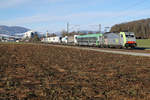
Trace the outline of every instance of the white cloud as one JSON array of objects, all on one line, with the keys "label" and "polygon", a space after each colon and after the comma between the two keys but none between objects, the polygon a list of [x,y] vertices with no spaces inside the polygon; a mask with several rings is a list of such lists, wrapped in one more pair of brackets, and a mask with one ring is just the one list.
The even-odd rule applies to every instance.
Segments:
[{"label": "white cloud", "polygon": [[149,15],[150,10],[145,10],[143,11],[132,11],[116,12],[88,12],[78,13],[65,15],[61,16],[57,15],[45,14],[30,16],[21,18],[13,19],[15,20],[0,21],[0,22],[5,24],[6,22],[6,24],[10,23],[15,24],[20,24],[35,23],[43,22],[52,21],[65,21],[82,20],[80,21],[85,20],[93,19],[97,18],[97,19],[99,18],[100,19],[102,18],[107,20],[109,18],[127,17],[134,17],[139,16],[150,15],[150,13]]},{"label": "white cloud", "polygon": [[0,0],[0,8],[7,8],[15,6],[26,2],[30,0]]},{"label": "white cloud", "polygon": [[65,0],[44,0],[50,2],[56,2],[63,1]]},{"label": "white cloud", "polygon": [[[33,2],[38,2],[38,0],[0,0],[0,8],[8,8],[13,7],[18,5],[23,4],[30,1],[30,3]],[[40,0],[39,1],[45,2],[43,1],[50,2],[61,2],[66,0],[42,0],[44,1]]]},{"label": "white cloud", "polygon": [[[130,18],[140,17],[142,18],[144,16],[150,16],[149,11],[150,13],[150,10],[144,10],[142,11],[132,11],[116,12],[89,12],[77,13],[65,15],[52,15],[51,13],[47,14],[43,14],[31,16],[26,17],[18,18],[12,20],[8,20],[4,21],[0,20],[0,24],[11,25],[25,25],[25,24],[30,26],[30,24],[34,25],[35,26],[36,24],[43,23],[48,23],[52,25],[53,25],[53,23],[57,22],[61,23],[62,22],[76,22],[80,24],[84,24],[84,22],[86,22],[90,24],[90,22],[95,21],[95,22],[97,21],[101,22],[106,25],[106,23],[110,25],[120,23],[120,18],[125,19],[125,18],[132,19]],[[129,21],[127,20],[121,20],[124,21]],[[112,20],[113,18],[115,20]],[[108,21],[110,21],[111,19],[111,22]],[[38,27],[40,27],[39,25]]]}]

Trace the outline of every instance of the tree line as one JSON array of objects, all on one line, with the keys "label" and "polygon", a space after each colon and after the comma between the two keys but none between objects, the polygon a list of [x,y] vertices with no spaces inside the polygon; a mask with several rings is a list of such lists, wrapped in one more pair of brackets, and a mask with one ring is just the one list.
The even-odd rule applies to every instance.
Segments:
[{"label": "tree line", "polygon": [[150,17],[149,19],[145,19],[129,22],[123,23],[114,25],[111,29],[110,31],[113,32],[117,32],[124,31],[127,32],[125,31],[130,32],[134,32],[136,36],[136,38],[142,39],[146,39],[150,38]]}]

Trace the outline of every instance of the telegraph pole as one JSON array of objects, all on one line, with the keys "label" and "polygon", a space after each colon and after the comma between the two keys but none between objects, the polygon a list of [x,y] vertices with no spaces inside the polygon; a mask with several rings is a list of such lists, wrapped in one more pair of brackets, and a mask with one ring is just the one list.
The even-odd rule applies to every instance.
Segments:
[{"label": "telegraph pole", "polygon": [[46,36],[47,38],[49,34],[47,29]]},{"label": "telegraph pole", "polygon": [[69,22],[67,22],[67,33],[69,33]]},{"label": "telegraph pole", "polygon": [[99,24],[99,33],[101,33],[101,24]]}]

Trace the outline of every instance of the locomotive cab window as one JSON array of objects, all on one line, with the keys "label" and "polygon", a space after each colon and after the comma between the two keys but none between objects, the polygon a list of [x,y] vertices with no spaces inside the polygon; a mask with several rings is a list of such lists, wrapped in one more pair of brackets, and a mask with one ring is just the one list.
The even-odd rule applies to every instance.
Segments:
[{"label": "locomotive cab window", "polygon": [[121,36],[122,37],[123,37],[122,33]]}]

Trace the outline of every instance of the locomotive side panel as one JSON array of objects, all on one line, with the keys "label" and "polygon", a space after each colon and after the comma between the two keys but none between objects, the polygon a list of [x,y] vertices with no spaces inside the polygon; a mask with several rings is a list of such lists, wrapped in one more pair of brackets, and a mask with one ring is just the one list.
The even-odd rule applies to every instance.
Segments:
[{"label": "locomotive side panel", "polygon": [[122,42],[121,44],[122,39],[120,38],[120,34],[112,33],[108,33],[104,34],[103,38],[104,36],[103,40],[104,38],[104,45],[110,47],[122,46]]}]

